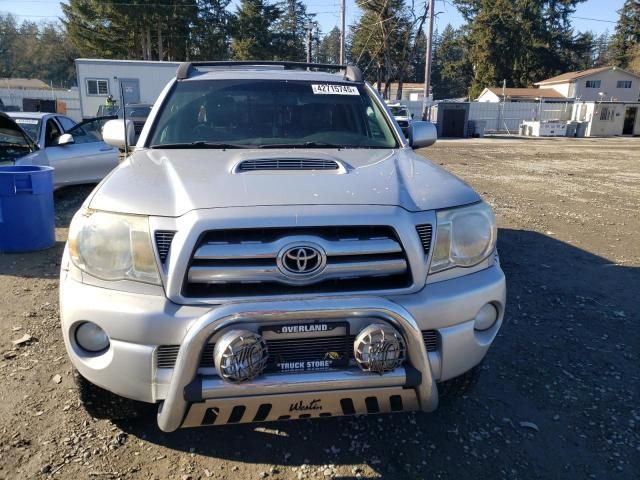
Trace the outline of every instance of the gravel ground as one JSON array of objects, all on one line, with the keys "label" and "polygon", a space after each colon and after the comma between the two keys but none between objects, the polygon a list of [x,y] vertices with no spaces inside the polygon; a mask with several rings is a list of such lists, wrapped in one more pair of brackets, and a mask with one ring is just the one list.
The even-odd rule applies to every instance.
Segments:
[{"label": "gravel ground", "polygon": [[185,430],[167,436],[152,423],[117,424],[89,417],[78,403],[59,328],[57,298],[59,260],[70,217],[91,188],[69,188],[56,193],[57,245],[48,251],[21,255],[0,255],[0,379],[0,478],[253,479],[385,478],[390,479],[446,478],[555,478],[636,479],[640,477],[639,328],[640,241],[640,139],[485,139],[441,142],[422,153],[469,182],[496,208],[500,227],[499,247],[510,290],[506,322],[483,366],[479,384],[466,397],[446,402],[433,414],[404,414]]}]

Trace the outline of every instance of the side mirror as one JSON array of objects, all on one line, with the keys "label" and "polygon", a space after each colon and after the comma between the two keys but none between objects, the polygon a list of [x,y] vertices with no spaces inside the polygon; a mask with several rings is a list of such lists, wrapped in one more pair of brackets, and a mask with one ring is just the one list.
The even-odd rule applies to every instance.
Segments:
[{"label": "side mirror", "polygon": [[414,113],[411,113],[411,117],[412,119],[416,116],[415,115]]},{"label": "side mirror", "polygon": [[76,143],[72,135],[70,134],[66,133],[61,135],[58,137],[57,144],[59,146],[60,146],[68,145]]},{"label": "side mirror", "polygon": [[411,147],[415,149],[427,147],[433,145],[437,139],[437,129],[433,123],[425,121],[415,121],[410,124],[408,132],[409,134],[409,143]]},{"label": "side mirror", "polygon": [[[127,140],[127,144],[130,146],[134,146],[135,132],[133,122],[129,120],[126,121],[126,129],[123,119],[114,119],[106,122],[103,127],[102,132],[103,140],[108,144],[123,149],[125,145],[125,137]],[[126,132],[126,138],[125,135],[125,130]]]}]

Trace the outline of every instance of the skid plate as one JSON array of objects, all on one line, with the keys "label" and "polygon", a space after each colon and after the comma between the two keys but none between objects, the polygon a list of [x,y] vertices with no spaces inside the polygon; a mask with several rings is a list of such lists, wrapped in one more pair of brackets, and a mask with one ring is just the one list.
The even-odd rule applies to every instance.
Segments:
[{"label": "skid plate", "polygon": [[191,405],[182,426],[189,427],[282,420],[364,414],[387,413],[397,411],[410,411],[419,409],[417,397],[414,389],[398,387],[343,390],[305,393],[283,394],[249,397],[240,397],[216,399],[210,399]]}]

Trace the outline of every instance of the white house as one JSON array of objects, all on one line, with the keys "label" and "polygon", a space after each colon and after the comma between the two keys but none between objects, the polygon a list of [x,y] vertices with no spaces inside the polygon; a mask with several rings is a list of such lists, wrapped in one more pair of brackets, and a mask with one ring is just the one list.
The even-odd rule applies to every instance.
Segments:
[{"label": "white house", "polygon": [[560,94],[565,98],[577,101],[602,101],[625,102],[640,102],[640,75],[626,71],[614,66],[609,66],[567,73],[535,83],[542,90],[551,90]]},{"label": "white house", "polygon": [[108,96],[112,95],[119,105],[122,103],[121,94],[121,84],[125,104],[136,103],[144,103],[153,104],[170,79],[175,75],[180,62],[94,59],[85,59],[81,58],[75,60],[78,87],[80,92],[80,104],[83,118],[90,118],[96,116],[99,106],[104,105]]},{"label": "white house", "polygon": [[489,102],[496,103],[504,101],[507,102],[536,102],[540,101],[547,102],[565,102],[568,100],[562,94],[551,89],[545,90],[537,88],[512,88],[490,87],[484,89],[476,100],[478,102]]}]

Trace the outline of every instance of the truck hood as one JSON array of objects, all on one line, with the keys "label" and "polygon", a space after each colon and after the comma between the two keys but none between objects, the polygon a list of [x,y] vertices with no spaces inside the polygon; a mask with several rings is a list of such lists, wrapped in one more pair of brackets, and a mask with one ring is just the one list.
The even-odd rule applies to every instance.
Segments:
[{"label": "truck hood", "polygon": [[[380,205],[401,207],[409,211],[419,211],[446,208],[475,202],[481,199],[472,188],[451,174],[408,149],[347,149],[343,150],[307,149],[274,150],[262,149],[240,150],[210,150],[143,149],[136,151],[109,175],[96,190],[89,202],[89,208],[114,212],[176,217],[195,209],[234,207],[292,205]],[[338,162],[339,170],[264,170],[238,171],[238,165],[247,160],[326,160]]]}]

